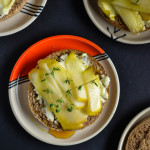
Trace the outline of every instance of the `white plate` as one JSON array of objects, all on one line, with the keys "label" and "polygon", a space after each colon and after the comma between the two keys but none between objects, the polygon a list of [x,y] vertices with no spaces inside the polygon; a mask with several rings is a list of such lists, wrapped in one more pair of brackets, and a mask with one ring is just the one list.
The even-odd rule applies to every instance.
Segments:
[{"label": "white plate", "polygon": [[149,107],[145,109],[135,116],[129,123],[125,129],[122,135],[118,146],[118,150],[125,150],[125,147],[126,141],[130,132],[133,130],[136,125],[146,118],[150,117],[150,107]]},{"label": "white plate", "polygon": [[5,36],[8,35],[13,34],[21,30],[22,30],[28,26],[39,16],[43,9],[47,1],[48,0],[27,0],[27,2],[24,6],[20,12],[15,15],[4,21],[1,21],[0,24],[0,38],[1,36]]},{"label": "white plate", "polygon": [[[23,128],[33,136],[38,139],[44,142],[55,145],[72,145],[81,143],[90,139],[95,136],[103,130],[112,118],[116,110],[118,104],[120,92],[120,88],[118,76],[115,68],[112,62],[106,53],[99,47],[95,44],[85,39],[79,37],[66,35],[50,37],[40,41],[32,46],[24,52],[17,62],[11,74],[9,85],[9,96],[11,107],[16,118]],[[47,133],[49,129],[42,125],[39,121],[35,119],[30,110],[28,106],[27,93],[28,78],[27,77],[28,72],[34,67],[36,66],[38,60],[45,57],[54,51],[62,50],[60,49],[77,49],[88,53],[97,59],[102,64],[111,80],[110,87],[110,96],[104,110],[98,120],[92,125],[81,130],[75,132],[75,133],[71,138],[67,139],[58,139]]]},{"label": "white plate", "polygon": [[132,33],[118,29],[112,25],[107,21],[106,21],[100,13],[98,9],[97,0],[83,0],[84,5],[87,12],[87,13],[92,21],[96,26],[99,30],[112,39],[116,41],[123,42],[121,43],[134,44],[141,44],[150,43],[150,30],[134,35]]}]

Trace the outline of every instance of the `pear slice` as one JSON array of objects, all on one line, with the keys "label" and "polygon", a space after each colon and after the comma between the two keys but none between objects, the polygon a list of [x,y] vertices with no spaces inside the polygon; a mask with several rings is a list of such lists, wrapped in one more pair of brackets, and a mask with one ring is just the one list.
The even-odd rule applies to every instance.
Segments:
[{"label": "pear slice", "polygon": [[55,113],[57,119],[58,119],[61,124],[63,129],[66,130],[75,130],[83,127],[83,123],[87,120],[88,115],[81,110],[75,109],[72,110],[72,112],[68,112],[66,108],[65,104],[61,104],[65,106],[61,106],[61,112],[59,113]]},{"label": "pear slice", "polygon": [[84,83],[88,83],[89,84],[85,84],[87,92],[88,97],[87,112],[87,113],[89,116],[93,116],[97,114],[101,111],[102,106],[101,105],[101,99],[100,95],[101,91],[100,90],[100,85],[99,78],[96,74],[95,76],[95,72],[92,67],[87,68],[83,73],[84,81]]},{"label": "pear slice", "polygon": [[83,85],[81,90],[78,90],[77,86],[78,87],[84,83],[83,80],[82,72],[85,70],[85,67],[81,60],[77,58],[76,54],[73,52],[71,52],[68,56],[65,62],[66,66],[67,69],[70,74],[74,84],[74,88],[76,93],[77,93],[77,100],[79,101],[86,102],[87,100],[87,96],[85,86]]},{"label": "pear slice", "polygon": [[43,82],[47,82],[46,83],[47,88],[52,90],[53,92],[53,94],[51,94],[51,98],[53,99],[53,103],[54,102],[58,99],[62,97],[63,94],[61,90],[58,85],[54,79],[51,75],[47,75],[51,73],[46,63],[40,63],[38,64],[40,69],[43,70],[44,74],[43,75],[42,80],[46,80]]},{"label": "pear slice", "polygon": [[[85,103],[81,102],[76,100],[75,93],[74,95],[75,89],[73,87],[73,82],[70,76],[70,75],[67,70],[64,69],[56,60],[52,59],[48,59],[44,60],[40,60],[38,63],[39,67],[44,70],[46,71],[44,72],[46,72],[48,76],[47,77],[54,81],[57,86],[58,84],[58,86],[61,90],[63,94],[62,95],[60,98],[63,96],[63,100],[66,95],[68,100],[69,98],[70,103],[72,103],[77,107],[75,108],[80,109],[84,107],[85,105]],[[68,90],[71,89],[71,95],[67,95],[66,91]],[[52,72],[54,68],[55,68],[59,70],[55,70],[53,75],[52,77]],[[70,84],[64,82],[68,79],[70,82]]]},{"label": "pear slice", "polygon": [[115,17],[117,14],[117,13],[112,4],[108,1],[108,2],[105,0],[98,0],[98,5],[102,10],[108,18],[111,18],[109,19],[115,21]]},{"label": "pear slice", "polygon": [[126,24],[128,28],[133,34],[138,33],[142,31],[146,30],[144,23],[141,17],[142,16],[140,16],[138,11],[130,10],[122,7],[116,6],[114,6],[120,16],[125,24]]},{"label": "pear slice", "polygon": [[34,86],[36,90],[37,92],[38,90],[38,94],[39,94],[46,100],[49,105],[52,103],[54,103],[55,104],[57,99],[59,99],[62,95],[62,93],[57,85],[58,84],[56,84],[52,81],[50,80],[52,79],[46,79],[47,80],[45,84],[45,80],[44,81],[45,77],[44,76],[45,72],[44,72],[40,69],[33,69],[29,74],[29,78],[30,80]]},{"label": "pear slice", "polygon": [[111,2],[115,5],[123,7],[129,9],[145,13],[149,13],[150,15],[150,0],[138,0],[140,1],[136,0],[114,0]]}]

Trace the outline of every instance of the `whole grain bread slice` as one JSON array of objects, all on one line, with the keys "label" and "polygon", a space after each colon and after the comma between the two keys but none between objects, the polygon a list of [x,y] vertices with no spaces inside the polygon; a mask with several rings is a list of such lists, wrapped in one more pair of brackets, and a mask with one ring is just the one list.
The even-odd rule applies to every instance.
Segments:
[{"label": "whole grain bread slice", "polygon": [[3,21],[9,18],[17,13],[22,9],[26,2],[26,0],[15,0],[15,2],[9,12],[8,15],[6,15],[1,18],[0,17],[0,21]]},{"label": "whole grain bread slice", "polygon": [[127,140],[126,147],[125,145],[125,150],[150,150],[150,149],[147,149],[145,148],[149,146],[150,148],[150,143],[148,145],[148,142],[150,142],[150,122],[150,118],[148,118],[146,119],[141,122],[133,129],[129,135],[128,139]]},{"label": "whole grain bread slice", "polygon": [[[50,120],[48,120],[43,109],[42,108],[44,107],[44,103],[40,104],[38,99],[37,101],[37,98],[38,96],[34,90],[34,87],[32,83],[30,82],[29,81],[28,88],[28,100],[29,106],[31,110],[31,111],[35,117],[36,118],[43,124],[48,127],[59,131],[63,130],[60,124],[58,123],[53,122]],[[60,61],[60,56],[71,53],[72,51],[76,53],[79,56],[83,54],[83,52],[81,51],[70,49],[65,49],[60,51],[54,52],[48,56],[47,57],[47,58],[56,59],[58,61]],[[103,75],[107,75],[104,69],[100,63],[94,58],[89,55],[88,54],[88,59],[90,63],[90,65],[98,69],[97,73],[100,77],[103,73]],[[83,128],[92,124],[97,120],[100,114],[103,110],[105,105],[107,101],[107,99],[104,105],[103,103],[102,105],[102,109],[100,113],[98,115],[92,116],[88,116],[87,120],[88,121],[84,122],[84,126]],[[110,87],[107,88],[108,94],[110,93]],[[56,117],[55,119],[57,119]]]}]

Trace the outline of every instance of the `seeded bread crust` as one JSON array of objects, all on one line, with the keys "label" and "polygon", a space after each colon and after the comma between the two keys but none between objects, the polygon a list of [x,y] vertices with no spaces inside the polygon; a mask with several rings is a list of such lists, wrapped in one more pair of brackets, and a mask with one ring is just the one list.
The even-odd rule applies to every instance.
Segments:
[{"label": "seeded bread crust", "polygon": [[148,118],[146,119],[141,122],[133,129],[129,135],[128,139],[127,140],[126,147],[125,145],[125,150],[150,150],[150,118]]},{"label": "seeded bread crust", "polygon": [[[31,110],[31,111],[35,117],[36,118],[43,124],[48,127],[59,131],[63,130],[60,124],[56,124],[50,120],[48,120],[42,108],[44,107],[44,103],[40,104],[38,99],[37,101],[37,98],[38,96],[34,90],[34,87],[32,83],[30,82],[29,81],[28,88],[28,100],[29,106]],[[60,51],[54,52],[45,58],[57,59],[55,60],[60,61],[60,56],[65,55],[63,54],[68,54],[72,52],[75,52],[79,57],[83,52],[77,50],[67,49],[66,50],[62,50]],[[89,55],[88,54],[88,59],[90,62],[90,66],[92,66],[98,69],[99,71],[98,70],[97,74],[102,75],[102,74],[107,75],[104,69],[98,61],[94,58]],[[107,99],[104,105],[103,103],[101,112],[97,115],[93,116],[88,116],[87,120],[84,124],[83,128],[92,124],[97,120],[100,114],[103,110],[105,105],[107,101]],[[110,87],[107,88],[108,94],[110,93]]]},{"label": "seeded bread crust", "polygon": [[[130,32],[128,28],[124,23],[120,16],[119,15],[115,16],[115,21],[109,19],[111,18],[107,17],[101,9],[99,6],[99,10],[102,15],[104,18],[106,20],[114,26],[122,30],[129,31]],[[146,29],[145,31],[149,29],[150,29],[150,26],[148,29],[145,25]],[[143,31],[142,30],[142,32],[143,32]]]},{"label": "seeded bread crust", "polygon": [[22,9],[26,2],[26,0],[15,0],[15,2],[12,7],[8,14],[9,15],[6,15],[1,18],[0,17],[0,21],[3,21],[9,18],[17,13]]}]

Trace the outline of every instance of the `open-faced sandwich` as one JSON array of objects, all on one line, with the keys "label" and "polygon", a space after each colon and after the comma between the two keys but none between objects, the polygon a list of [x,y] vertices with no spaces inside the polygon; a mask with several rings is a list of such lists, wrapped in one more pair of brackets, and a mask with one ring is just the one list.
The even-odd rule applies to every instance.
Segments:
[{"label": "open-faced sandwich", "polygon": [[133,34],[148,30],[149,28],[150,30],[150,0],[98,0],[98,4],[100,11],[104,18],[108,21],[113,25],[123,30],[129,31],[133,33]]},{"label": "open-faced sandwich", "polygon": [[104,69],[98,61],[89,55],[81,51],[68,49],[55,52],[51,54],[44,59],[39,60],[37,67],[29,72],[29,77],[30,81],[28,87],[28,100],[29,106],[32,112],[37,119],[46,126],[53,130],[58,131],[71,131],[81,129],[94,123],[98,118],[104,107],[108,99],[109,95],[109,89],[110,79],[107,75]]},{"label": "open-faced sandwich", "polygon": [[19,12],[25,4],[26,2],[26,0],[0,0],[0,21],[6,20],[7,19]]},{"label": "open-faced sandwich", "polygon": [[133,129],[129,135],[128,139],[127,140],[126,147],[125,145],[125,150],[150,150],[150,118],[146,118],[146,119],[142,121]]}]

